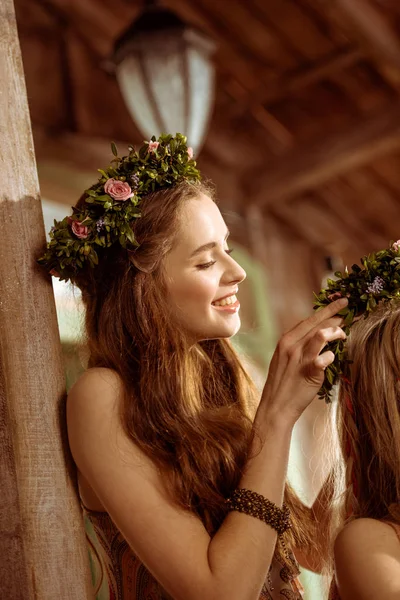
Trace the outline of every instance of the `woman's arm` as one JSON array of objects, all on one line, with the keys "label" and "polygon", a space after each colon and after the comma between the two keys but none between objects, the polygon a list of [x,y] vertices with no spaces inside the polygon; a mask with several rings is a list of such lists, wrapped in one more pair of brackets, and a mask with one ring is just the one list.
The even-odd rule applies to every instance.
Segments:
[{"label": "woman's arm", "polygon": [[388,524],[372,519],[358,519],[349,523],[338,535],[334,547],[336,577],[339,591],[342,600],[369,600],[376,598],[387,600],[400,600],[400,542],[393,528]]},{"label": "woman's arm", "polygon": [[[258,519],[236,512],[230,512],[212,540],[199,519],[175,504],[165,491],[162,476],[149,458],[142,453],[125,434],[120,421],[121,382],[115,373],[107,369],[94,369],[86,372],[72,389],[68,398],[68,427],[71,450],[78,468],[88,482],[135,553],[170,595],[177,600],[257,600],[269,569],[276,542],[276,532]],[[299,325],[282,339],[272,362],[268,379],[254,424],[257,430],[253,457],[248,463],[239,486],[255,490],[280,506],[282,502],[292,429],[295,422],[321,385],[324,367],[333,359],[332,353],[319,354],[328,340],[344,336],[333,316],[344,304],[338,301]]]}]

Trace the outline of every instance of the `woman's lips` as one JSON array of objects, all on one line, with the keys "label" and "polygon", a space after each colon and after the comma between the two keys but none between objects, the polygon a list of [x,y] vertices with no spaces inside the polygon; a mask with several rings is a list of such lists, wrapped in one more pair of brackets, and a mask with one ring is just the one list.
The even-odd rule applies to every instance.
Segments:
[{"label": "woman's lips", "polygon": [[223,312],[225,312],[233,314],[238,312],[240,307],[240,303],[237,299],[236,302],[232,304],[228,304],[223,306],[218,306],[212,305],[214,309]]}]

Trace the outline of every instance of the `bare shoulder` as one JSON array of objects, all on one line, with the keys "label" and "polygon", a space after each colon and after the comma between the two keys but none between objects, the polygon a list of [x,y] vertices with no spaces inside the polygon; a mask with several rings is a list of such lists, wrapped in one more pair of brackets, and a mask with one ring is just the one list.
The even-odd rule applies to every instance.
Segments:
[{"label": "bare shoulder", "polygon": [[72,387],[68,395],[68,405],[78,409],[80,404],[86,405],[87,400],[93,399],[97,399],[101,402],[108,402],[112,400],[116,401],[120,397],[122,390],[122,382],[118,374],[114,370],[107,368],[92,368],[87,370],[83,373]]},{"label": "bare shoulder", "polygon": [[119,414],[119,409],[123,392],[123,384],[119,375],[111,369],[105,368],[92,368],[84,372],[72,387],[69,392],[67,399],[67,420],[69,433],[81,424],[85,422],[87,426],[101,418],[117,418]]},{"label": "bare shoulder", "polygon": [[79,467],[84,467],[81,464],[83,456],[87,454],[93,455],[93,450],[99,445],[108,445],[115,436],[121,426],[120,409],[123,390],[123,384],[118,374],[111,369],[103,368],[92,368],[83,373],[70,390],[67,400],[67,421],[69,441],[72,453]]},{"label": "bare shoulder", "polygon": [[380,521],[376,519],[364,518],[360,518],[352,521],[343,528],[338,535],[335,542],[335,549],[345,551],[348,549],[353,551],[356,547],[360,550],[360,545],[373,543],[374,547],[378,543],[393,544],[393,549],[398,550],[400,559],[400,543],[395,531],[390,525],[385,522]]},{"label": "bare shoulder", "polygon": [[373,597],[384,597],[388,600],[400,598],[400,541],[394,529],[388,524],[375,519],[363,518],[352,521],[343,528],[336,538],[334,548],[336,575],[340,592],[343,600],[362,600]]}]

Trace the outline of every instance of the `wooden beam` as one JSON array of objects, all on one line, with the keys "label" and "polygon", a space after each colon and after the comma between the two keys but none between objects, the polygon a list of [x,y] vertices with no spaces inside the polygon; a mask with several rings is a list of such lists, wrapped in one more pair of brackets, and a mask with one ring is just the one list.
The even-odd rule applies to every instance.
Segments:
[{"label": "wooden beam", "polygon": [[347,252],[350,238],[343,230],[343,223],[328,211],[324,210],[324,206],[320,204],[316,198],[310,197],[304,197],[291,203],[278,203],[270,208],[269,212],[276,218],[284,222],[301,236],[308,245],[318,248],[327,255],[339,255],[341,256]]},{"label": "wooden beam", "polygon": [[374,158],[400,148],[400,103],[396,102],[389,110],[384,110],[376,116],[365,119],[348,129],[326,139],[319,139],[305,147],[297,148],[270,164],[266,173],[260,176],[259,169],[254,172],[252,197],[254,202],[264,206],[270,205],[285,198],[292,197],[302,192],[315,188],[332,179],[350,170],[371,162]]},{"label": "wooden beam", "polygon": [[336,4],[348,17],[354,25],[356,29],[370,46],[371,50],[378,53],[381,57],[400,69],[400,40],[387,20],[381,12],[368,0],[330,0],[332,4]]},{"label": "wooden beam", "polygon": [[326,79],[342,70],[352,66],[358,62],[363,58],[364,54],[359,48],[351,48],[344,51],[340,51],[329,58],[319,62],[308,68],[288,76],[283,80],[278,81],[266,89],[262,90],[256,96],[257,101],[269,105],[278,102],[295,93],[313,84]]},{"label": "wooden beam", "polygon": [[238,103],[233,112],[234,118],[240,118],[248,111],[258,123],[262,125],[282,147],[288,149],[294,145],[294,136],[272,114],[266,107],[282,100],[312,84],[333,75],[339,71],[355,64],[364,56],[360,49],[352,49],[337,53],[332,57],[306,69],[278,81],[271,82],[271,84],[260,84],[258,91],[249,93],[234,76],[224,82],[224,90]]},{"label": "wooden beam", "polygon": [[319,249],[324,255],[340,257],[344,264],[351,264],[373,248],[383,248],[387,243],[385,237],[375,232],[372,226],[361,219],[356,207],[348,196],[333,193],[324,189],[315,196],[306,196],[289,203],[278,203],[270,208],[268,212],[289,225],[311,246]]},{"label": "wooden beam", "polygon": [[40,4],[50,13],[57,15],[76,30],[77,34],[84,38],[88,46],[100,57],[107,59],[111,53],[115,39],[136,17],[140,11],[140,7],[135,4],[130,5],[122,0],[115,0],[113,8],[95,0],[70,0],[66,2],[62,0],[39,0]]},{"label": "wooden beam", "polygon": [[255,103],[252,98],[252,94],[243,88],[238,80],[233,77],[223,83],[224,91],[237,102],[239,111],[234,109],[233,114],[235,119],[239,118],[249,112],[252,116],[279,145],[279,150],[287,149],[293,146],[294,142],[294,137],[289,130],[260,103]]},{"label": "wooden beam", "polygon": [[[384,247],[387,241],[383,235],[377,231],[375,226],[367,225],[362,213],[362,195],[357,197],[347,180],[340,179],[325,186],[318,191],[318,198],[320,203],[326,207],[327,214],[331,214],[341,223],[342,231],[344,231],[354,249],[361,254],[369,252],[373,248],[379,248]],[[356,198],[359,202],[354,202]]]},{"label": "wooden beam", "polygon": [[218,54],[220,61],[221,68],[228,72],[232,72],[236,74],[243,85],[249,90],[253,90],[257,88],[261,78],[269,78],[273,77],[273,71],[269,65],[250,49],[242,39],[238,36],[233,36],[231,31],[224,20],[212,17],[207,9],[200,2],[189,2],[186,0],[163,0],[163,5],[176,13],[185,21],[199,27],[213,36],[218,44]]},{"label": "wooden beam", "polygon": [[400,93],[400,76],[399,39],[389,21],[379,9],[369,0],[334,0],[324,3],[324,17],[330,20],[338,30],[342,32],[350,39],[359,43],[365,54],[373,59],[383,79],[396,91]]},{"label": "wooden beam", "polygon": [[82,515],[76,491],[76,475],[68,448],[65,413],[65,381],[54,298],[50,280],[34,262],[45,246],[45,239],[24,75],[12,0],[3,0],[0,4],[0,79],[2,86],[0,97],[0,144],[2,155],[0,166],[0,427],[0,479],[2,483],[0,519],[0,551],[1,597],[13,600],[89,599],[93,597]]}]

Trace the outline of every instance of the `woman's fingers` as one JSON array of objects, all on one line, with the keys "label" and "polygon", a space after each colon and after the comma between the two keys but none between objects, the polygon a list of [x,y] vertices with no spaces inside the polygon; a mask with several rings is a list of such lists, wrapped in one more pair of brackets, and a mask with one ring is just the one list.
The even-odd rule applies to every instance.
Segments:
[{"label": "woman's fingers", "polygon": [[314,360],[314,364],[317,369],[320,370],[325,370],[334,360],[335,356],[333,352],[331,351],[326,351],[321,354]]},{"label": "woman's fingers", "polygon": [[[270,373],[276,376],[275,381],[279,381],[283,375],[287,367],[290,358],[296,348],[301,344],[304,348],[309,340],[310,340],[315,336],[319,329],[322,331],[325,329],[333,328],[338,329],[343,323],[343,319],[337,316],[333,316],[318,324],[318,326],[311,329],[301,338],[295,344],[290,340],[288,341],[285,336],[281,339],[275,352],[270,366]],[[321,334],[321,341],[322,345],[319,351],[325,346],[323,334]]]},{"label": "woman's fingers", "polygon": [[309,341],[304,349],[303,360],[305,371],[306,380],[313,384],[318,385],[322,383],[324,370],[332,363],[335,357],[332,351],[321,352],[329,342],[339,339],[346,339],[346,335],[340,327],[329,327],[322,329],[317,329]]},{"label": "woman's fingers", "polygon": [[334,316],[320,323],[306,334],[300,341],[305,347],[309,340],[310,340],[315,336],[318,331],[322,331],[326,329],[337,328],[341,328],[344,322],[343,318],[338,316]]},{"label": "woman's fingers", "polygon": [[304,360],[307,362],[313,361],[321,352],[329,342],[339,339],[346,339],[346,335],[342,328],[338,326],[329,326],[322,328],[316,328],[313,333],[309,338],[304,349]]},{"label": "woman's fingers", "polygon": [[348,304],[347,298],[340,298],[322,309],[315,312],[308,318],[301,322],[283,336],[282,341],[285,345],[290,346],[296,343],[323,322],[333,317]]},{"label": "woman's fingers", "polygon": [[317,372],[319,379],[322,368],[313,363],[329,340],[341,337],[346,338],[345,334],[339,327],[342,323],[342,319],[335,315],[349,303],[345,297],[333,302],[303,321],[282,337],[277,347],[271,362],[267,381],[264,389],[265,393],[273,397],[281,386],[285,378],[302,375],[303,381],[306,373],[306,380],[310,381],[310,377],[314,378]]}]

